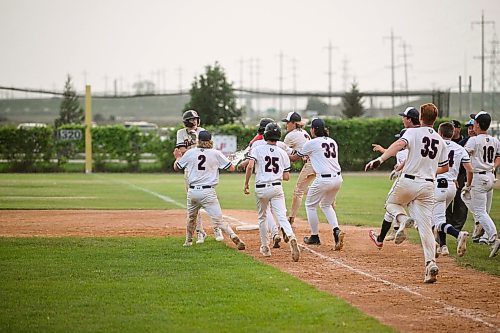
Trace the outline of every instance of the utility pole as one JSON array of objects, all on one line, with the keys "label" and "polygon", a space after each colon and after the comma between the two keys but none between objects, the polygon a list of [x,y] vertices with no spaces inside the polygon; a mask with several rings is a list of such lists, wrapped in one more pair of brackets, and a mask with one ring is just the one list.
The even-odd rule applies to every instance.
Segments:
[{"label": "utility pole", "polygon": [[[253,57],[249,59],[249,89],[252,90],[254,89],[254,59]],[[250,103],[252,110],[253,108],[253,101],[252,97],[255,95],[252,93],[250,93],[249,96]]]},{"label": "utility pole", "polygon": [[[255,61],[256,69],[255,67],[256,81],[256,91],[259,91],[260,86],[259,82],[260,74],[260,58],[256,58]],[[259,113],[260,111],[260,99],[258,95],[256,95],[256,108]]]},{"label": "utility pole", "polygon": [[459,118],[462,118],[462,77],[463,76],[459,75],[459,86],[458,84],[459,90]]},{"label": "utility pole", "polygon": [[283,112],[282,111],[282,103],[283,83],[283,61],[284,55],[282,51],[280,51],[279,56],[279,80],[279,113]]},{"label": "utility pole", "polygon": [[[292,58],[291,60],[292,64],[292,79],[293,89],[293,93],[296,94],[296,65],[297,61],[296,58]],[[296,111],[297,109],[297,105],[296,98],[294,95],[293,100],[293,111]]]},{"label": "utility pole", "polygon": [[498,49],[499,41],[496,33],[495,32],[493,38],[491,42],[491,52],[489,56],[490,62],[490,81],[491,103],[491,110],[493,115],[495,112],[495,98],[497,81],[496,72],[496,65],[500,62],[497,58],[498,54]]},{"label": "utility pole", "polygon": [[328,73],[327,71],[328,79],[328,90],[329,94],[328,99],[328,104],[331,105],[332,84],[332,74],[333,76],[332,67],[332,50],[335,49],[339,49],[336,47],[332,46],[332,44],[330,40],[329,43],[327,47],[326,48],[328,51]]},{"label": "utility pole", "polygon": [[107,95],[108,87],[108,77],[106,74],[104,77],[105,84],[104,95]]},{"label": "utility pole", "polygon": [[391,42],[391,67],[390,65],[391,71],[391,85],[392,97],[391,95],[392,101],[392,112],[394,112],[395,108],[395,99],[394,95],[395,91],[395,69],[396,67],[394,61],[394,42],[395,40],[400,38],[401,37],[394,36],[393,29],[391,29],[391,35],[389,36],[384,37],[384,40],[385,39],[389,38]]},{"label": "utility pole", "polygon": [[[409,66],[407,62],[407,47],[409,47],[409,45],[405,42],[403,40],[402,44],[403,52],[403,61],[405,80],[405,90],[407,93],[408,94],[409,89],[408,80],[408,66]],[[408,105],[409,103],[409,96],[407,94],[406,98],[406,101]]]},{"label": "utility pole", "polygon": [[487,24],[493,24],[494,26],[495,22],[493,21],[485,21],[484,18],[484,11],[482,11],[481,21],[477,22],[472,22],[472,27],[477,24],[481,24],[481,57],[480,55],[481,63],[481,110],[484,110],[484,62],[485,58],[484,53],[484,26]]}]

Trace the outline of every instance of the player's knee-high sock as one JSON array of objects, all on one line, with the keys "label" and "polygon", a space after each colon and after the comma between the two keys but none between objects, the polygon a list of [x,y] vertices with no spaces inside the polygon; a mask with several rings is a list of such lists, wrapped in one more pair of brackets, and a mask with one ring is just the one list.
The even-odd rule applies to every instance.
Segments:
[{"label": "player's knee-high sock", "polygon": [[[452,226],[452,225],[448,223],[445,223],[441,225],[441,229],[440,232],[444,233],[444,237],[446,237],[446,234],[449,234],[456,238],[458,238],[459,234],[459,231]],[[445,242],[441,245],[445,245],[447,243]]]},{"label": "player's knee-high sock", "polygon": [[377,238],[377,241],[382,242],[383,242],[387,234],[391,227],[392,223],[387,221],[384,218],[384,221],[383,221],[380,233]]},{"label": "player's knee-high sock", "polygon": [[202,222],[201,217],[201,211],[198,211],[196,223],[196,231],[204,231]]},{"label": "player's knee-high sock", "polygon": [[446,233],[442,231],[438,231],[439,245],[442,246],[446,245]]}]

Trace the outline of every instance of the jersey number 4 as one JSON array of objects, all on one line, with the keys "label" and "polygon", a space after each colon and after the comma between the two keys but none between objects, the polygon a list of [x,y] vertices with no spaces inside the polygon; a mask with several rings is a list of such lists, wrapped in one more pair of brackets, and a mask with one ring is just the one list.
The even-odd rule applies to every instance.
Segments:
[{"label": "jersey number 4", "polygon": [[279,157],[277,157],[265,156],[264,160],[266,161],[265,168],[265,172],[272,172],[276,174],[279,172],[279,164],[278,166]]},{"label": "jersey number 4", "polygon": [[325,150],[324,155],[326,158],[336,158],[336,151],[334,143],[329,143],[331,144],[326,143],[322,143],[322,148],[326,149]]},{"label": "jersey number 4", "polygon": [[421,150],[421,155],[424,157],[430,157],[428,158],[433,159],[437,156],[439,140],[433,139],[432,140],[428,137],[423,137],[422,142],[424,146]]}]

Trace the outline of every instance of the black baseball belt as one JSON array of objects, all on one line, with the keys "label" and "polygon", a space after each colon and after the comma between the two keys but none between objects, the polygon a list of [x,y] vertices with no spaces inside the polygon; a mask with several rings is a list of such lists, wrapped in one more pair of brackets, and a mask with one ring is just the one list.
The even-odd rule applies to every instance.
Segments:
[{"label": "black baseball belt", "polygon": [[[333,174],[320,174],[320,177],[325,178],[330,178],[335,176],[335,174],[331,175]],[[336,175],[340,175],[342,173],[338,172],[337,171]]]},{"label": "black baseball belt", "polygon": [[258,188],[263,188],[267,186],[276,186],[281,185],[281,182],[273,182],[275,183],[267,184],[256,184],[255,187]]},{"label": "black baseball belt", "polygon": [[[405,174],[404,177],[409,179],[414,180],[416,179],[416,176],[407,174]],[[424,180],[426,181],[433,182],[434,180],[430,178],[425,178]]]},{"label": "black baseball belt", "polygon": [[190,185],[189,188],[192,189],[198,188],[205,189],[211,188],[214,187],[209,185],[205,185],[199,186],[201,185],[196,186]]}]

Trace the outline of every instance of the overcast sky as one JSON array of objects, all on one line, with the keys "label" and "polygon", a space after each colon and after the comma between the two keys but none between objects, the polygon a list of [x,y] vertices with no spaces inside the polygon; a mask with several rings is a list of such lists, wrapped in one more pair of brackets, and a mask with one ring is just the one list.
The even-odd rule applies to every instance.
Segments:
[{"label": "overcast sky", "polygon": [[[0,85],[62,90],[66,74],[72,75],[76,88],[81,91],[86,81],[94,91],[112,90],[115,78],[119,90],[129,88],[139,79],[151,79],[163,90],[188,89],[194,75],[202,73],[205,66],[218,61],[236,87],[261,88],[279,90],[280,52],[283,51],[283,90],[293,90],[295,60],[296,89],[300,91],[328,91],[328,43],[336,47],[332,52],[332,90],[337,91],[355,78],[361,90],[391,90],[391,43],[389,38],[392,28],[395,36],[396,88],[402,88],[405,82],[404,51],[402,44],[406,42],[408,83],[410,89],[457,88],[459,75],[473,76],[473,90],[480,91],[481,63],[477,58],[481,53],[481,26],[471,24],[481,20],[482,9],[487,20],[498,24],[485,26],[485,42],[488,52],[495,32],[500,24],[500,0],[310,0],[306,1],[292,0],[179,0],[90,0],[84,1],[62,0],[0,0]],[[490,87],[490,67],[486,64],[486,90]]]}]

